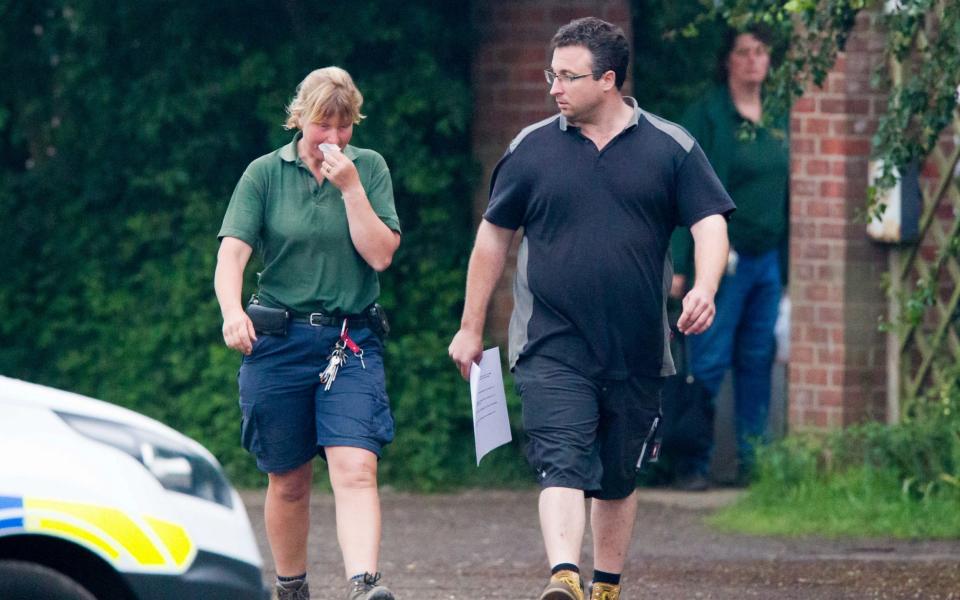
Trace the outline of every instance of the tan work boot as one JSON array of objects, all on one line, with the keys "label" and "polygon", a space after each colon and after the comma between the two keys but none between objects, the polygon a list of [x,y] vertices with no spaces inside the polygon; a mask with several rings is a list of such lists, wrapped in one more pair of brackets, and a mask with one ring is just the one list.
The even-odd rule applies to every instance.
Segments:
[{"label": "tan work boot", "polygon": [[561,570],[551,576],[551,578],[541,595],[539,600],[583,600],[584,596],[579,574],[573,571],[565,570]]},{"label": "tan work boot", "polygon": [[620,596],[620,585],[595,582],[591,584],[591,593],[590,600],[619,600]]}]

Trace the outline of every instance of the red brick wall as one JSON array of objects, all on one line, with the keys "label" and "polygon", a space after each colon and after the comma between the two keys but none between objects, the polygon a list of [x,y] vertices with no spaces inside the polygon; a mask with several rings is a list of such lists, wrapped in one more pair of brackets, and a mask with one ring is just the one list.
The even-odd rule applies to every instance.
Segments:
[{"label": "red brick wall", "polygon": [[822,89],[810,89],[794,106],[792,116],[791,248],[790,291],[792,303],[791,359],[789,366],[789,421],[791,429],[835,428],[872,418],[883,419],[886,404],[885,337],[877,330],[878,318],[886,312],[886,300],[880,283],[887,266],[886,249],[869,241],[860,215],[865,205],[870,138],[876,128],[878,113],[884,109],[885,96],[870,88],[870,75],[882,57],[883,38],[876,28],[874,15],[862,14],[845,50]]},{"label": "red brick wall", "polygon": [[[576,18],[595,16],[619,25],[631,41],[630,6],[628,0],[478,0],[476,19],[479,36],[473,67],[475,105],[473,125],[474,151],[482,166],[482,178],[474,201],[477,223],[486,205],[490,174],[511,140],[524,127],[557,112],[542,72],[550,64],[549,43],[559,27]],[[515,247],[508,259],[507,268],[492,301],[486,329],[489,336],[497,340],[504,340],[512,306],[511,289],[515,263]],[[623,92],[629,94],[629,76]]]}]

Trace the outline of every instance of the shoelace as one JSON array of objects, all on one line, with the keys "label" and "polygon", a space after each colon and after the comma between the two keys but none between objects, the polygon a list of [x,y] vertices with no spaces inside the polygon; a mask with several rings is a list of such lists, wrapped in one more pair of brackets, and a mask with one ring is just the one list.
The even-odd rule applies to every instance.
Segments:
[{"label": "shoelace", "polygon": [[[564,574],[557,576],[557,580],[564,583],[572,589],[576,594],[580,589],[580,583],[578,579],[570,575]],[[582,594],[579,594],[580,598],[582,598]]]},{"label": "shoelace", "polygon": [[619,600],[619,590],[615,588],[606,588],[606,589],[595,587],[594,586],[591,600]]},{"label": "shoelace", "polygon": [[355,580],[354,585],[356,589],[361,589],[364,591],[368,591],[374,587],[378,583],[381,578],[381,572],[374,573],[376,574],[364,573],[364,574],[362,579]]}]

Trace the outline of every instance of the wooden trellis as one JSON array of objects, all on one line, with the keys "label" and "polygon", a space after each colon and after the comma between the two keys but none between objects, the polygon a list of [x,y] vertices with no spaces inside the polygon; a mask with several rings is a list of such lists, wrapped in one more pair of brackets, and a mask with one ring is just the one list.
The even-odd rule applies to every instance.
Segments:
[{"label": "wooden trellis", "polygon": [[[905,325],[899,336],[901,399],[914,399],[923,395],[928,386],[942,384],[950,366],[960,363],[960,253],[956,240],[960,234],[960,181],[957,176],[957,166],[960,159],[960,143],[953,137],[938,145],[928,158],[928,165],[937,176],[923,185],[923,212],[920,223],[918,243],[902,251],[899,271],[891,274],[895,277],[894,288],[902,291],[901,297],[906,298],[916,290],[919,282],[930,282],[927,298],[928,304],[924,316],[918,322]],[[956,114],[952,127],[953,134],[960,134],[960,114]]]}]

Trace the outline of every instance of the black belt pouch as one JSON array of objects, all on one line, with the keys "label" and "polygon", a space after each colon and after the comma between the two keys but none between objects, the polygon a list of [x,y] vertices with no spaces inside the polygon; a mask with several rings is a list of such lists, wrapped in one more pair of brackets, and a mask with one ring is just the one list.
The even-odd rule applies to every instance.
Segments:
[{"label": "black belt pouch", "polygon": [[285,309],[266,307],[259,304],[251,303],[247,305],[246,311],[253,324],[257,334],[277,336],[286,336],[289,319],[289,312]]},{"label": "black belt pouch", "polygon": [[382,340],[386,338],[390,331],[390,327],[385,310],[380,304],[375,303],[366,310],[365,316],[368,322],[368,325],[378,337]]}]

